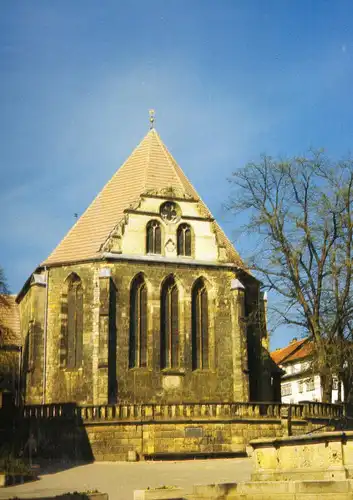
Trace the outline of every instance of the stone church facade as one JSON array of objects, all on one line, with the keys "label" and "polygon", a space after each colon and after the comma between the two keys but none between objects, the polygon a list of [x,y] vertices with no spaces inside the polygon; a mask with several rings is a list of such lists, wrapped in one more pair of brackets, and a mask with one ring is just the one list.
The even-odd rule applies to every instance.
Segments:
[{"label": "stone church facade", "polygon": [[163,143],[153,127],[52,253],[30,276],[17,298],[20,311],[23,348],[22,381],[25,404],[74,403],[80,405],[94,405],[146,403],[184,403],[270,401],[280,400],[278,370],[267,354],[268,343],[265,320],[265,304],[259,282],[252,276],[210,212]]}]

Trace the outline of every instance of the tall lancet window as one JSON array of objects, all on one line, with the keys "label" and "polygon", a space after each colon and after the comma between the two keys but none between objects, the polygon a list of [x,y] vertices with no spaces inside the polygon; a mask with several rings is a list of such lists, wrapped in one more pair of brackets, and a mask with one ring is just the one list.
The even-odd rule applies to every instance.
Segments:
[{"label": "tall lancet window", "polygon": [[198,279],[195,284],[192,291],[192,365],[193,369],[205,369],[209,368],[209,335],[208,312],[208,297],[206,288],[202,279]]},{"label": "tall lancet window", "polygon": [[179,364],[179,322],[178,299],[178,289],[174,279],[171,275],[163,284],[161,294],[161,368],[177,368]]},{"label": "tall lancet window", "polygon": [[191,230],[189,225],[187,224],[182,224],[178,226],[177,235],[177,251],[178,255],[183,256],[191,256]]},{"label": "tall lancet window", "polygon": [[156,254],[161,254],[161,228],[159,222],[155,220],[151,220],[147,225],[146,230],[146,249],[147,253]]},{"label": "tall lancet window", "polygon": [[138,275],[133,281],[130,292],[130,341],[129,364],[130,368],[137,367],[147,367],[147,290],[143,275]]},{"label": "tall lancet window", "polygon": [[83,351],[83,290],[81,278],[77,274],[72,273],[67,280],[64,293],[62,299],[62,317],[61,334],[60,363],[62,367],[71,368],[76,368],[82,365]]}]

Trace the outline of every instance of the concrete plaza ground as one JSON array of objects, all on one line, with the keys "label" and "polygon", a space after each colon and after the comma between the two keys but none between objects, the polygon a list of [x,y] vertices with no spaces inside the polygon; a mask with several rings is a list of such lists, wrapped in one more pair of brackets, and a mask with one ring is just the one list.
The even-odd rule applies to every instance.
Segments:
[{"label": "concrete plaza ground", "polygon": [[188,488],[195,484],[204,484],[245,481],[250,478],[252,463],[250,458],[234,458],[232,459],[215,459],[201,460],[140,462],[136,463],[118,462],[98,462],[74,467],[64,470],[58,471],[52,468],[42,470],[39,480],[34,482],[0,489],[0,499],[40,497],[58,495],[66,492],[90,490],[96,489],[109,494],[109,500],[133,500],[133,490],[166,485]]}]

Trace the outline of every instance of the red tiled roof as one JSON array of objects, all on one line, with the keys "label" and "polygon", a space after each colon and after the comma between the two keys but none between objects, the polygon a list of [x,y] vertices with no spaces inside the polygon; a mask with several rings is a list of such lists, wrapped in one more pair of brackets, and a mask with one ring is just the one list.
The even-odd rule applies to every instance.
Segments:
[{"label": "red tiled roof", "polygon": [[314,347],[314,345],[312,341],[304,343],[297,351],[296,351],[283,361],[286,363],[287,362],[291,362],[297,360],[304,359],[312,355]]},{"label": "red tiled roof", "polygon": [[285,347],[272,352],[271,356],[274,362],[278,364],[282,364],[288,362],[305,358],[311,355],[313,348],[313,343],[307,337],[298,341],[291,342],[290,344]]}]

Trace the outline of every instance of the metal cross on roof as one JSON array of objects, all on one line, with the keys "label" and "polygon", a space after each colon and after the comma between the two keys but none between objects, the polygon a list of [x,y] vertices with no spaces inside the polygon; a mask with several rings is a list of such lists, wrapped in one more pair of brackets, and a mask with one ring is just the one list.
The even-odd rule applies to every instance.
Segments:
[{"label": "metal cross on roof", "polygon": [[154,127],[155,115],[155,111],[152,109],[150,109],[149,112],[150,129],[153,129]]}]

